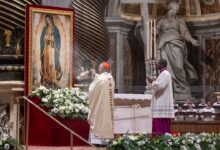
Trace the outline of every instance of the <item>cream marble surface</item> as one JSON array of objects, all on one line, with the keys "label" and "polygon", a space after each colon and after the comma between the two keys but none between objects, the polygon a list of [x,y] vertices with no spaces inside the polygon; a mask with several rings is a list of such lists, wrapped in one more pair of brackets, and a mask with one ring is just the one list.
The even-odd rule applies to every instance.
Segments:
[{"label": "cream marble surface", "polygon": [[129,133],[151,133],[152,123],[151,115],[151,111],[150,107],[141,107],[138,105],[133,105],[131,106],[115,106],[114,115],[115,119],[114,123],[115,127],[115,133],[118,134],[118,133],[121,134],[128,132]]}]

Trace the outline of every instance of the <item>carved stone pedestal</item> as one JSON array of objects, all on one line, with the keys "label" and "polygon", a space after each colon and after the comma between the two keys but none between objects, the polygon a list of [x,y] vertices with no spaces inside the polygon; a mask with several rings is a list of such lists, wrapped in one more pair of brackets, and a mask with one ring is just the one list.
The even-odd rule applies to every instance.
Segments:
[{"label": "carved stone pedestal", "polygon": [[17,128],[18,116],[18,106],[17,108],[18,97],[23,96],[23,91],[24,91],[23,87],[24,85],[23,81],[0,81],[0,105],[8,104],[10,107],[9,111],[10,110],[9,114],[8,114],[10,118],[10,122],[14,123],[13,124],[13,127],[11,131],[11,133],[12,137],[17,138],[18,132],[16,126]]}]

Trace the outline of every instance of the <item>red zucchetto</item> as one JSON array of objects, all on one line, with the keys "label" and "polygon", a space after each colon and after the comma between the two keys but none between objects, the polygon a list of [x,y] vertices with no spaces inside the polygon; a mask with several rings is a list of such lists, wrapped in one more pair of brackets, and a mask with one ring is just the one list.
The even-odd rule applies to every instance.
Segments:
[{"label": "red zucchetto", "polygon": [[105,70],[110,70],[110,64],[106,62],[103,62],[103,67],[104,65]]}]

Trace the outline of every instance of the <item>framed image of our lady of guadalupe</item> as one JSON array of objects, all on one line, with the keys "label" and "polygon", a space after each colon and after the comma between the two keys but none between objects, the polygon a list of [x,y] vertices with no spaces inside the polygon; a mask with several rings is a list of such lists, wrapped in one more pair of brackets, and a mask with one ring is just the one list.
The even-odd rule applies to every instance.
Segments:
[{"label": "framed image of our lady of guadalupe", "polygon": [[74,30],[74,11],[71,9],[60,8],[43,6],[27,5],[26,8],[26,33],[25,68],[25,94],[30,94],[30,92],[41,85],[52,88],[58,88],[69,87],[73,86],[73,58]]}]

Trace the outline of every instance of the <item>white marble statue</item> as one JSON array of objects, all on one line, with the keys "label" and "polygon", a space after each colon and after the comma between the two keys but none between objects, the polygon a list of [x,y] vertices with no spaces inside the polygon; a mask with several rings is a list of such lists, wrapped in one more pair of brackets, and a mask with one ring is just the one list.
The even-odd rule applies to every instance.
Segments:
[{"label": "white marble statue", "polygon": [[166,15],[158,21],[156,28],[158,37],[157,40],[158,58],[162,58],[167,60],[168,64],[167,68],[169,71],[172,77],[174,90],[174,94],[181,95],[181,97],[177,97],[177,99],[185,99],[189,97],[190,97],[190,92],[188,83],[191,81],[197,80],[198,78],[196,71],[187,59],[188,55],[186,44],[186,41],[192,43],[193,46],[200,46],[200,42],[192,37],[186,25],[184,20],[176,15],[179,10],[179,3],[173,2],[172,2],[168,4],[168,10],[167,15]]}]

